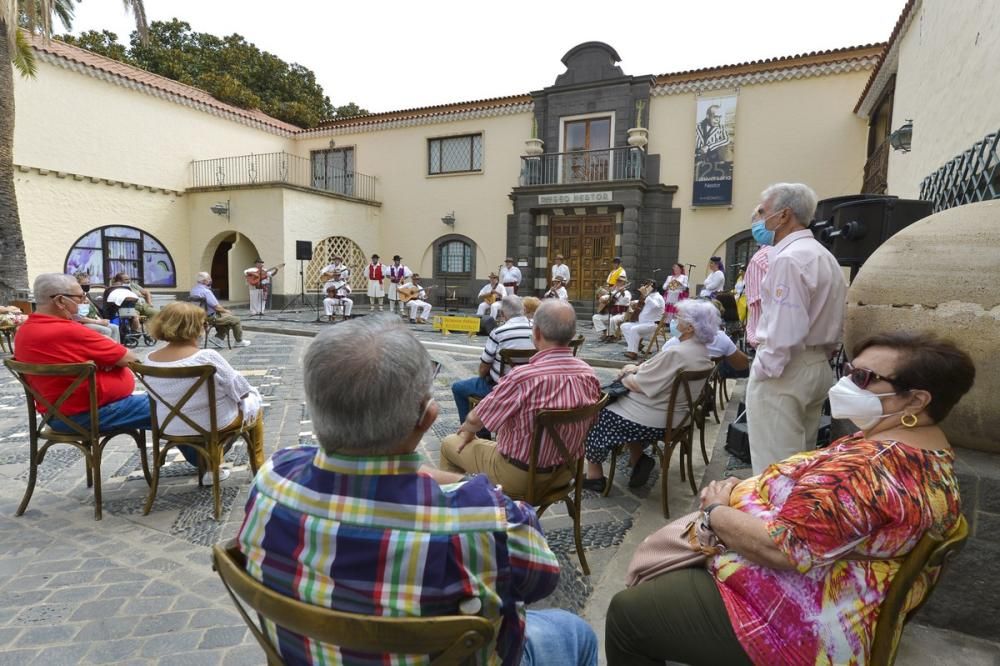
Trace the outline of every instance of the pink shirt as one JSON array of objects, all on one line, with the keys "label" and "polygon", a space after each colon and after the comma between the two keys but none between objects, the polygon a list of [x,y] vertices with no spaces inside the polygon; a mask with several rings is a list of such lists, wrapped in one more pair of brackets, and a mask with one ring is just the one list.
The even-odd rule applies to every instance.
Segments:
[{"label": "pink shirt", "polygon": [[760,347],[750,371],[758,378],[775,378],[780,376],[793,355],[802,351],[807,347],[825,347],[832,351],[842,338],[846,298],[846,283],[841,269],[833,255],[815,239],[809,230],[801,230],[788,235],[771,250],[769,257],[770,266],[762,284],[763,311],[756,333]]},{"label": "pink shirt", "polygon": [[[569,347],[558,347],[537,352],[527,364],[519,366],[502,377],[496,387],[476,406],[475,411],[487,429],[496,434],[497,448],[501,454],[528,464],[535,417],[539,411],[569,409],[594,404],[600,399],[600,384],[592,368],[581,360],[574,357]],[[559,435],[575,457],[583,456],[583,444],[593,420],[591,420],[558,427]],[[562,457],[549,436],[544,434],[537,463],[539,467],[549,467],[563,462]]]},{"label": "pink shirt", "polygon": [[762,283],[768,271],[768,259],[770,246],[761,246],[748,263],[744,276],[745,293],[747,300],[748,316],[747,314],[746,334],[747,342],[756,349],[758,345],[757,330],[762,309],[761,296]]}]

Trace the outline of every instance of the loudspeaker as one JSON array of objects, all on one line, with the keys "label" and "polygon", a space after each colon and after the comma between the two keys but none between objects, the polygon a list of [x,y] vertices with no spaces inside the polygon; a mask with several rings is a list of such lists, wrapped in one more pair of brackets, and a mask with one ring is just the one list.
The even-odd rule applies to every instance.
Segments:
[{"label": "loudspeaker", "polygon": [[830,235],[835,229],[834,224],[834,209],[843,204],[874,199],[895,199],[895,196],[871,194],[858,194],[833,197],[818,201],[814,217],[810,225],[810,229],[813,233],[815,238],[828,247],[832,247],[833,239]]},{"label": "loudspeaker", "polygon": [[843,203],[833,208],[833,230],[827,236],[832,243],[831,251],[841,265],[850,266],[856,270],[884,242],[900,230],[933,213],[933,203],[929,201],[892,198],[877,198]]},{"label": "loudspeaker", "polygon": [[296,260],[312,260],[312,245],[311,241],[296,240]]}]

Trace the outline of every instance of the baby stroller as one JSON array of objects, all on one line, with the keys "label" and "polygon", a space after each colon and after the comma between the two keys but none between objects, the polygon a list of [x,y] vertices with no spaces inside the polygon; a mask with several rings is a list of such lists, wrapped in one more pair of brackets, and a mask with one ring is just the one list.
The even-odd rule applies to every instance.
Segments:
[{"label": "baby stroller", "polygon": [[[153,346],[157,343],[154,338],[146,333],[143,319],[140,317],[137,309],[138,297],[115,298],[113,291],[111,296],[105,300],[105,310],[104,315],[112,324],[119,327],[121,343],[128,348],[136,348],[141,341],[147,346]],[[139,331],[133,331],[132,325],[132,320],[139,320]]]}]

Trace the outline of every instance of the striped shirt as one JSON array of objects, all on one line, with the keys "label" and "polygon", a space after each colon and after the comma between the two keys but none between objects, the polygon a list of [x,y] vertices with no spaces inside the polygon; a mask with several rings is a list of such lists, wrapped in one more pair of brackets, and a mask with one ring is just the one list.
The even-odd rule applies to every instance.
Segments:
[{"label": "striped shirt", "polygon": [[[482,363],[490,364],[490,375],[494,383],[498,382],[500,378],[501,366],[500,349],[534,349],[534,343],[532,337],[532,326],[530,321],[524,316],[510,318],[507,323],[492,330],[489,335],[480,359]],[[518,360],[512,364],[516,365],[524,364],[528,360]]]},{"label": "striped shirt", "polygon": [[[594,404],[600,399],[600,384],[592,368],[581,360],[574,357],[569,347],[557,347],[540,351],[533,356],[530,362],[505,375],[491,393],[478,404],[475,411],[487,429],[496,434],[497,450],[503,455],[528,464],[535,417],[538,411],[568,409]],[[584,441],[593,421],[587,421],[558,426],[559,435],[575,457],[583,456]],[[537,463],[539,467],[549,467],[564,462],[559,451],[546,432],[542,440]]]},{"label": "striped shirt", "polygon": [[744,276],[745,292],[748,310],[745,330],[747,342],[756,349],[758,343],[756,332],[760,317],[762,305],[761,298],[761,286],[767,273],[769,261],[768,255],[770,246],[760,246],[748,263]]},{"label": "striped shirt", "polygon": [[[544,598],[556,588],[559,575],[559,562],[546,543],[533,508],[506,497],[481,474],[464,483],[441,486],[418,470],[423,459],[418,455],[363,458],[331,455],[314,446],[294,446],[277,451],[259,472],[250,491],[245,518],[237,540],[246,557],[248,573],[276,592],[313,604],[351,613],[399,617],[454,615],[478,606],[480,615],[495,622],[497,638],[478,655],[477,664],[519,665],[525,638],[524,605]],[[287,664],[428,664],[427,655],[366,655],[315,642],[267,623],[267,629]]]}]

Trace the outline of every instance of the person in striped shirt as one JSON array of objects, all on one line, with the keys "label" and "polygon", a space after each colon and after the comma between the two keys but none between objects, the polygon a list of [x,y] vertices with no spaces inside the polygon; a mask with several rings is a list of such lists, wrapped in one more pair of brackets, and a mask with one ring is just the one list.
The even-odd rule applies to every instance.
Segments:
[{"label": "person in striped shirt", "polygon": [[746,337],[747,343],[755,349],[758,345],[757,332],[757,327],[759,323],[762,309],[762,300],[761,287],[768,270],[770,245],[762,244],[749,261],[744,276],[745,291],[747,299],[747,308]]},{"label": "person in striped shirt", "polygon": [[[281,449],[266,463],[253,482],[237,543],[246,556],[248,572],[276,592],[310,603],[357,614],[402,617],[478,614],[495,623],[495,640],[477,655],[476,664],[578,664],[597,665],[597,640],[592,629],[577,616],[562,610],[526,611],[525,605],[551,595],[559,579],[559,562],[547,545],[533,507],[510,499],[483,475],[465,478],[423,465],[416,448],[439,412],[431,393],[433,374],[431,359],[422,345],[394,316],[379,315],[351,320],[321,332],[310,345],[303,360],[305,393],[318,443]],[[265,628],[287,664],[426,664],[434,655],[367,655],[314,641],[266,622]]]},{"label": "person in striped shirt", "polygon": [[490,332],[481,357],[477,376],[452,383],[452,391],[458,412],[459,423],[464,421],[469,411],[469,397],[474,396],[483,397],[489,394],[500,379],[501,367],[500,350],[505,349],[534,349],[531,323],[525,315],[522,299],[515,295],[508,295],[501,301],[501,307],[506,323],[494,329]]},{"label": "person in striped shirt", "polygon": [[[441,445],[441,468],[451,472],[483,473],[514,495],[526,496],[528,488],[528,466],[535,416],[541,410],[571,409],[596,403],[600,398],[599,382],[592,368],[581,360],[574,357],[568,345],[576,332],[576,314],[568,301],[550,299],[542,302],[534,317],[532,335],[537,352],[528,363],[505,375],[487,396],[467,415],[457,433],[444,438]],[[536,470],[536,485],[541,489],[565,485],[575,471],[562,457],[546,432],[541,444]],[[574,456],[583,456],[583,444],[592,421],[560,425],[559,434]],[[496,442],[477,438],[476,434],[484,428],[496,434]]]}]

